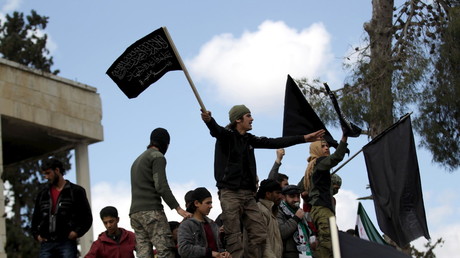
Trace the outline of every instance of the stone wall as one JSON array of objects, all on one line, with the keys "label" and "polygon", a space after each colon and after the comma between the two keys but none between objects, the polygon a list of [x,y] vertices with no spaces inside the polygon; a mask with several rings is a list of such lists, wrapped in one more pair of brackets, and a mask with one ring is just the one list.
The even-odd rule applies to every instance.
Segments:
[{"label": "stone wall", "polygon": [[103,129],[101,124],[102,116],[101,100],[96,88],[47,73],[41,72],[4,59],[0,59],[0,114],[34,123],[39,125],[48,127],[71,134],[78,138],[80,136],[87,139],[90,143],[103,140]]}]

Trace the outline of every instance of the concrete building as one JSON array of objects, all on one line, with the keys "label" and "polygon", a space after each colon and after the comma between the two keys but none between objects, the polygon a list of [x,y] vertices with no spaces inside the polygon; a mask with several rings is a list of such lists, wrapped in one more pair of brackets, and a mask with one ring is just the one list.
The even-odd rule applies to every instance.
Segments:
[{"label": "concrete building", "polygon": [[[84,187],[91,203],[88,150],[88,145],[103,140],[103,128],[101,124],[102,115],[101,100],[96,88],[24,66],[4,59],[0,59],[0,176],[5,169],[13,167],[20,162],[45,157],[50,154],[62,150],[75,150],[76,183]],[[4,216],[0,220],[0,257],[7,257],[4,250],[6,239],[6,230]],[[80,240],[82,254],[86,254],[90,247],[93,240],[93,232],[92,228]],[[3,191],[4,186],[2,181],[0,187],[0,211],[5,212]]]}]

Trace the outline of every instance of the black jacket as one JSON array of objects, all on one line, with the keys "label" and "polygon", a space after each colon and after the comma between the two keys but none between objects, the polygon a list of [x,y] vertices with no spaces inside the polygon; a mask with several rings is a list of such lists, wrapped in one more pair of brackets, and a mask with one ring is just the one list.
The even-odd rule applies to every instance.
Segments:
[{"label": "black jacket", "polygon": [[32,233],[35,238],[39,235],[49,241],[56,241],[68,239],[68,236],[71,231],[75,231],[80,238],[82,236],[88,231],[92,224],[92,215],[90,205],[86,196],[85,188],[67,181],[59,196],[57,202],[55,214],[51,215],[52,204],[49,185],[45,186],[38,194],[35,202],[35,206],[32,221]]},{"label": "black jacket", "polygon": [[256,191],[256,165],[254,153],[254,148],[263,148],[272,149],[283,148],[305,142],[304,136],[292,136],[275,138],[259,137],[253,135],[249,133],[242,135],[237,131],[222,127],[212,118],[210,122],[206,123],[211,135],[216,138],[214,168],[214,175],[217,183],[216,186],[220,189],[228,189],[232,190],[243,189]]}]

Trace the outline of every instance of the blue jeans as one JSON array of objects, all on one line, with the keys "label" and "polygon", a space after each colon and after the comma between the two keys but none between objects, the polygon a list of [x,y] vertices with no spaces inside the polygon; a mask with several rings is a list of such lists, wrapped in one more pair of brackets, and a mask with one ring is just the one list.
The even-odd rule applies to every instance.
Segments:
[{"label": "blue jeans", "polygon": [[55,258],[59,257],[66,258],[73,258],[77,257],[77,244],[75,240],[61,240],[63,241],[46,242],[42,242],[41,245],[39,254],[39,258]]}]

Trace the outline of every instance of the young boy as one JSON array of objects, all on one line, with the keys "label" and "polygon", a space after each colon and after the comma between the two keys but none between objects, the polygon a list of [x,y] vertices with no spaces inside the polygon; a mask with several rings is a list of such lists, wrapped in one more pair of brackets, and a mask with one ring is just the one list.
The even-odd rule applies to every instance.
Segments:
[{"label": "young boy", "polygon": [[100,211],[100,216],[103,223],[106,229],[106,231],[99,234],[98,239],[93,243],[89,252],[85,257],[88,258],[103,258],[108,257],[121,258],[125,258],[134,257],[133,251],[135,250],[135,236],[133,232],[124,229],[117,226],[119,222],[118,212],[116,208],[111,206],[107,206]]}]

